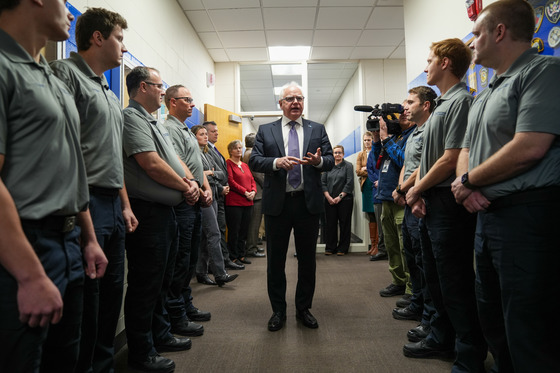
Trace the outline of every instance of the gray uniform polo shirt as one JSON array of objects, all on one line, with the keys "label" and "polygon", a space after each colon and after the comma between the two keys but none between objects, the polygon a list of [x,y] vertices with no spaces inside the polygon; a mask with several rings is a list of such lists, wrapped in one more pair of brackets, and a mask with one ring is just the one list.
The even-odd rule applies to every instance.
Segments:
[{"label": "gray uniform polo shirt", "polygon": [[85,61],[79,54],[72,52],[69,59],[53,61],[50,65],[57,77],[64,81],[72,93],[80,115],[81,129],[81,147],[87,171],[89,185],[99,187],[115,189],[121,189],[123,185],[122,142],[123,115],[120,102],[116,95],[111,91],[104,75],[100,77],[96,75]]},{"label": "gray uniform polo shirt", "polygon": [[[557,84],[560,80],[560,60],[556,57],[538,55],[536,49],[529,49],[520,56],[504,74],[493,77],[488,87],[476,97],[469,114],[468,129],[463,146],[469,149],[469,169],[477,167],[511,140],[517,132],[540,132],[560,135],[560,108],[558,88]],[[557,137],[543,159],[525,172],[502,182],[481,188],[482,193],[490,200],[516,192],[548,186],[560,185],[560,143]]]},{"label": "gray uniform polo shirt", "polygon": [[5,155],[5,161],[0,175],[15,203],[21,219],[40,219],[52,214],[65,216],[76,214],[87,206],[89,198],[85,168],[80,148],[79,133],[79,116],[72,96],[68,89],[53,73],[43,56],[38,64],[27,52],[5,32],[0,30],[0,121],[0,154]]},{"label": "gray uniform polo shirt", "polygon": [[202,185],[204,178],[200,147],[195,135],[190,130],[187,126],[172,115],[168,115],[167,119],[164,123],[171,137],[172,142],[176,152],[184,163],[186,164],[196,180]]},{"label": "gray uniform polo shirt", "polygon": [[[437,160],[442,157],[445,150],[450,149],[458,149],[462,148],[465,133],[467,125],[468,114],[473,98],[468,91],[465,83],[461,82],[455,85],[442,96],[436,99],[436,106],[430,117],[424,125],[424,145],[420,165],[420,178],[424,177]],[[456,177],[453,171],[447,179],[435,186],[437,187],[449,187]]]},{"label": "gray uniform polo shirt", "polygon": [[404,154],[405,154],[404,163],[403,168],[404,166],[403,182],[407,180],[414,171],[419,167],[422,151],[424,144],[423,137],[425,125],[419,127],[417,126],[414,132],[408,138]]},{"label": "gray uniform polo shirt", "polygon": [[183,201],[183,195],[180,191],[166,187],[152,179],[137,162],[133,155],[144,152],[155,152],[181,177],[185,177],[185,173],[174,149],[169,134],[163,125],[162,125],[136,101],[130,98],[130,104],[124,111],[123,147],[125,152],[124,169],[125,181],[129,197],[162,204],[170,206],[174,206]]}]

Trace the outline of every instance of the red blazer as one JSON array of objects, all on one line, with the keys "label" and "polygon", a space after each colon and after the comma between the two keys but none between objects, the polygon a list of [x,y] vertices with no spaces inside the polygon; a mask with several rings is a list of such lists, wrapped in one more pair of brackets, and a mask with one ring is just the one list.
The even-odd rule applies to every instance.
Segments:
[{"label": "red blazer", "polygon": [[227,160],[228,182],[231,191],[226,195],[225,202],[227,206],[253,206],[253,201],[248,200],[245,196],[245,192],[256,191],[256,184],[251,172],[247,164],[242,162],[241,164],[241,168],[229,159]]}]

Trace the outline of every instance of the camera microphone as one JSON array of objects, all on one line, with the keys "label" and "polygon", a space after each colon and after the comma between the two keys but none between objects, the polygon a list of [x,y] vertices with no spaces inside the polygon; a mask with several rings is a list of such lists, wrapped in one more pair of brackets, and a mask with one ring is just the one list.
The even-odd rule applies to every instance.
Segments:
[{"label": "camera microphone", "polygon": [[372,106],[362,105],[353,106],[355,111],[367,112],[371,112],[373,111],[373,107]]}]

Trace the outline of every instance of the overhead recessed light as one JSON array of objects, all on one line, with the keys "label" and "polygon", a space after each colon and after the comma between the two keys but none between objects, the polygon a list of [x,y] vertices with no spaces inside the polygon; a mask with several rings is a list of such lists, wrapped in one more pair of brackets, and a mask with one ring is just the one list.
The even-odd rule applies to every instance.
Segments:
[{"label": "overhead recessed light", "polygon": [[269,61],[304,61],[308,60],[310,52],[311,46],[275,46],[273,47],[268,47],[269,53]]}]

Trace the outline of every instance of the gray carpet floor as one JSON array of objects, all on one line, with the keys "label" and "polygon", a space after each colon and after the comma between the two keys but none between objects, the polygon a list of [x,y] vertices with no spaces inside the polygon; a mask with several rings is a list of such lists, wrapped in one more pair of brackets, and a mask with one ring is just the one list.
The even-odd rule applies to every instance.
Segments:
[{"label": "gray carpet floor", "polygon": [[[452,362],[433,359],[412,359],[402,356],[402,346],[407,343],[406,332],[418,324],[414,321],[401,321],[393,319],[391,312],[398,298],[381,298],[378,291],[392,282],[387,261],[371,262],[365,253],[350,254],[342,257],[317,255],[317,283],[312,311],[319,323],[319,329],[308,329],[296,322],[294,305],[295,287],[297,276],[297,258],[293,257],[294,249],[291,245],[286,265],[288,284],[287,298],[288,306],[287,322],[284,328],[277,332],[268,332],[267,322],[272,313],[266,292],[266,258],[251,258],[252,262],[245,270],[229,272],[239,274],[239,278],[221,288],[199,284],[194,280],[192,284],[194,303],[198,308],[212,313],[211,321],[202,323],[205,329],[204,336],[192,338],[192,350],[162,354],[176,361],[176,372],[368,372],[386,373],[402,372],[429,373],[450,372]],[[117,372],[133,372],[126,366],[127,352],[126,346],[117,355]]]}]

